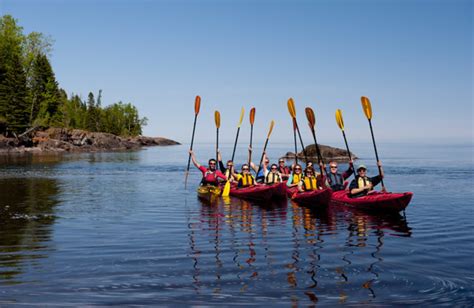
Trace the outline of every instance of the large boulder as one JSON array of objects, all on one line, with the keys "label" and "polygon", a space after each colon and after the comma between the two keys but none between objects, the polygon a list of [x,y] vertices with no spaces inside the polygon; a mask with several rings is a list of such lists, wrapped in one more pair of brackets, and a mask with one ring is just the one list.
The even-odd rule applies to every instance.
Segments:
[{"label": "large boulder", "polygon": [[[323,157],[324,162],[334,161],[339,162],[349,162],[348,152],[346,150],[325,145],[318,144],[321,152],[321,156]],[[317,162],[317,152],[316,148],[314,144],[305,147],[306,153],[308,155],[308,159],[314,162]],[[294,152],[288,152],[282,157],[289,159],[294,159],[295,156]],[[304,151],[298,153],[298,159],[304,159]],[[351,151],[351,156],[354,160],[358,157],[353,153]]]}]

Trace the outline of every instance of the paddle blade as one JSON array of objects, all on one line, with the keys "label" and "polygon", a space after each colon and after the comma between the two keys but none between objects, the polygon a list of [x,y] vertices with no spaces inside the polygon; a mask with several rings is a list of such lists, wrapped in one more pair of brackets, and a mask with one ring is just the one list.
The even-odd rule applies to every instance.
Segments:
[{"label": "paddle blade", "polygon": [[310,127],[314,127],[315,125],[315,117],[314,112],[311,107],[307,107],[306,109],[305,107],[305,111],[309,124]]},{"label": "paddle blade", "polygon": [[255,114],[256,110],[254,106],[252,109],[251,107],[250,114],[250,124],[253,125],[255,120]]},{"label": "paddle blade", "polygon": [[196,96],[195,101],[195,114],[197,115],[199,113],[200,109],[201,100],[200,96]]},{"label": "paddle blade", "polygon": [[274,125],[274,121],[272,120],[270,125],[269,132],[267,138],[267,140],[270,136],[272,132]]},{"label": "paddle blade", "polygon": [[361,97],[361,101],[363,109],[363,110],[368,120],[371,120],[372,116],[372,111],[371,104],[368,98],[363,96]]},{"label": "paddle blade", "polygon": [[219,111],[216,110],[215,113],[215,123],[217,128],[220,128],[220,115]]},{"label": "paddle blade", "polygon": [[244,115],[244,109],[242,106],[239,122],[238,127],[240,127],[242,123]]},{"label": "paddle blade", "polygon": [[224,187],[222,194],[223,197],[228,197],[230,193],[230,187],[231,189],[230,181],[227,181]]},{"label": "paddle blade", "polygon": [[296,114],[294,102],[292,98],[289,98],[287,104],[289,112],[292,118],[295,118],[296,116]]},{"label": "paddle blade", "polygon": [[342,111],[339,109],[337,109],[335,115],[337,124],[341,130],[344,130],[344,124],[342,115]]}]

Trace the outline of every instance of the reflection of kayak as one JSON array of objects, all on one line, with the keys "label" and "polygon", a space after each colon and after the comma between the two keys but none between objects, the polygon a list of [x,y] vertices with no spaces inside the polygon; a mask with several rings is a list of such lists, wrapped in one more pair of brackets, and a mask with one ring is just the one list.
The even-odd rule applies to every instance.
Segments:
[{"label": "reflection of kayak", "polygon": [[232,196],[244,199],[256,201],[267,201],[271,199],[273,194],[274,188],[272,185],[257,185],[259,184],[249,187],[242,188],[238,188],[235,186],[231,187],[230,194]]},{"label": "reflection of kayak", "polygon": [[292,195],[291,199],[299,204],[311,207],[325,207],[328,205],[331,198],[332,190],[327,188],[320,190],[316,190],[304,192],[297,192]]},{"label": "reflection of kayak", "polygon": [[337,191],[332,193],[331,203],[334,204],[348,206],[360,209],[367,210],[374,210],[390,212],[397,212],[401,211],[405,209],[409,203],[413,195],[413,192],[397,193],[393,193],[375,192],[365,196],[353,198],[350,198],[347,191]]},{"label": "reflection of kayak", "polygon": [[270,185],[273,189],[273,193],[272,197],[276,199],[286,199],[287,195],[287,190],[286,181],[284,182],[278,183]]},{"label": "reflection of kayak", "polygon": [[198,198],[202,200],[210,202],[215,200],[219,197],[221,193],[221,189],[218,187],[209,185],[205,185],[203,186],[199,186],[197,190]]}]

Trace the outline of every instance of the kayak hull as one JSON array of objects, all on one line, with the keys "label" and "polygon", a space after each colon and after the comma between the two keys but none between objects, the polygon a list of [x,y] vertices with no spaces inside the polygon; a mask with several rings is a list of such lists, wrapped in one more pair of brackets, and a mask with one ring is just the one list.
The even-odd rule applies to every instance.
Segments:
[{"label": "kayak hull", "polygon": [[406,208],[411,200],[413,195],[413,192],[397,193],[393,193],[375,192],[366,196],[350,198],[347,191],[337,191],[332,193],[331,204],[351,207],[368,211],[400,212]]},{"label": "kayak hull", "polygon": [[275,199],[285,199],[287,196],[287,189],[286,182],[280,182],[282,183],[278,183],[270,185],[273,189],[273,193],[272,197]]},{"label": "kayak hull", "polygon": [[232,187],[231,186],[230,195],[235,197],[247,200],[256,201],[267,201],[271,200],[275,188],[270,185],[254,185],[254,186],[242,188]]},{"label": "kayak hull", "polygon": [[200,200],[208,202],[212,202],[216,201],[219,197],[221,193],[221,189],[219,187],[207,185],[203,185],[205,186],[199,186],[197,190],[197,195]]},{"label": "kayak hull", "polygon": [[303,192],[297,192],[292,195],[291,200],[301,205],[313,208],[320,208],[327,207],[331,199],[332,190],[328,188],[324,188],[326,189]]}]

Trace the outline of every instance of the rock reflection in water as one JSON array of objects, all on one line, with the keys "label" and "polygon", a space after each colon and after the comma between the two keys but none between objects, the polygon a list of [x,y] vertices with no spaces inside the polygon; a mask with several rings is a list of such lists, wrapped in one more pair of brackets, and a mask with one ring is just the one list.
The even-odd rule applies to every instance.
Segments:
[{"label": "rock reflection in water", "polygon": [[59,189],[56,181],[52,179],[36,178],[0,179],[0,219],[1,223],[0,236],[0,284],[12,284],[21,282],[15,280],[16,276],[22,273],[22,267],[26,266],[27,262],[31,262],[35,265],[34,261],[47,255],[43,250],[47,249],[46,244],[50,240],[51,232],[51,226],[54,222],[54,207],[57,203],[54,197],[58,194]]}]

